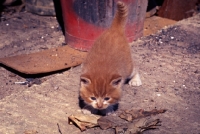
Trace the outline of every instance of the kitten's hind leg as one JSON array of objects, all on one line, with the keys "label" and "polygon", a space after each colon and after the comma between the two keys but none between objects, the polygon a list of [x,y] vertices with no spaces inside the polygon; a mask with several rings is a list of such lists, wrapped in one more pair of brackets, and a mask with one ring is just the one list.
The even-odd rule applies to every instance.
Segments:
[{"label": "kitten's hind leg", "polygon": [[135,69],[134,68],[130,78],[129,83],[130,86],[141,86],[142,84],[139,73],[137,73],[139,72]]}]

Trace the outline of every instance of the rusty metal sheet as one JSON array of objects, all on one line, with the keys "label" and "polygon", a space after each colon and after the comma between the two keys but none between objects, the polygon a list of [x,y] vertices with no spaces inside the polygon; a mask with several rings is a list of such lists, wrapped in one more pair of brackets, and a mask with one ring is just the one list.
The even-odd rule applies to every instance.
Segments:
[{"label": "rusty metal sheet", "polygon": [[64,69],[81,64],[82,62],[85,58],[87,53],[85,52],[81,52],[72,48],[71,48],[68,46],[62,46],[64,47],[59,47],[46,50],[39,52],[29,54],[25,54],[11,57],[0,58],[0,63],[13,69],[18,71],[22,73],[29,74],[33,74],[46,73],[60,70]]}]

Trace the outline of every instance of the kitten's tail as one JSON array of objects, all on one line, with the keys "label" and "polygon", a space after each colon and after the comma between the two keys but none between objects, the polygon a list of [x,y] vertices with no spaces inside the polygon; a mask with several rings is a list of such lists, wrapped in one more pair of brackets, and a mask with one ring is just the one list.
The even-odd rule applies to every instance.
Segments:
[{"label": "kitten's tail", "polygon": [[128,14],[128,8],[123,2],[119,1],[117,3],[117,11],[111,26],[111,28],[120,28],[124,29],[124,28]]}]

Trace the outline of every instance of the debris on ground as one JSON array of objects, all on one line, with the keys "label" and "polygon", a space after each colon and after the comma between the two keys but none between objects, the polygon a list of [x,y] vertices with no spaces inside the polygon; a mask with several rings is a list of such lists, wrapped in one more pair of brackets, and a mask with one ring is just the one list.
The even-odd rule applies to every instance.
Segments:
[{"label": "debris on ground", "polygon": [[131,123],[126,124],[121,126],[117,126],[115,129],[116,134],[140,134],[145,131],[147,130],[154,129],[158,129],[158,126],[161,126],[161,121],[158,119],[155,120],[142,118],[143,119],[140,119]]},{"label": "debris on ground", "polygon": [[101,117],[97,115],[91,115],[93,114],[89,115],[79,114],[77,115],[72,115],[68,117],[69,124],[73,124],[77,125],[80,129],[82,131],[86,130],[88,128],[92,128],[96,126],[98,126],[97,120]]},{"label": "debris on ground", "polygon": [[28,87],[30,87],[35,84],[38,85],[42,84],[45,80],[46,82],[46,79],[44,78],[27,78],[26,81],[19,81],[14,83],[17,84],[24,85],[28,85]]},{"label": "debris on ground", "polygon": [[[116,134],[129,134],[129,133],[133,134],[137,133],[141,133],[146,130],[152,129],[156,129],[159,126],[161,126],[161,122],[160,119],[152,119],[151,117],[147,118],[145,117],[158,114],[163,113],[167,110],[163,109],[159,110],[154,109],[150,111],[145,111],[141,109],[139,110],[126,110],[119,114],[119,116],[114,114],[114,115],[103,116],[95,115],[90,114],[90,115],[81,114],[77,115],[72,115],[68,117],[69,121],[69,124],[73,124],[77,125],[80,129],[81,131],[85,131],[87,128],[91,128],[99,126],[102,130],[103,130],[111,128],[115,129]],[[130,119],[132,120],[126,118],[126,115],[131,115],[134,116]]]},{"label": "debris on ground", "polygon": [[158,114],[163,113],[167,112],[166,111],[166,109],[159,109],[161,110],[154,109],[150,111],[145,111],[142,109],[136,110],[132,109],[130,110],[126,110],[122,112],[119,116],[121,116],[119,117],[128,121],[133,121],[133,120],[149,116]]}]

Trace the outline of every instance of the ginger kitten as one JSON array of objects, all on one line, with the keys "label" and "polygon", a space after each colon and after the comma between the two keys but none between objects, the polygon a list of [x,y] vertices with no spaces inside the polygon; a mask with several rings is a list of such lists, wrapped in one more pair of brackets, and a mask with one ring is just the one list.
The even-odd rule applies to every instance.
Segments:
[{"label": "ginger kitten", "polygon": [[80,90],[80,99],[84,101],[85,105],[86,106],[82,108],[84,113],[91,112],[95,114],[99,111],[101,111],[101,114],[107,114],[113,111],[113,106],[117,104],[121,97],[122,87],[124,83],[127,79],[131,79],[129,82],[130,85],[140,86],[142,84],[139,75],[136,71],[134,65],[131,55],[130,47],[127,40],[124,32],[125,30],[125,24],[128,13],[127,6],[122,2],[117,2],[117,11],[113,21],[110,28],[105,31],[95,42],[88,54],[82,66],[82,72],[80,78],[81,87]]}]

